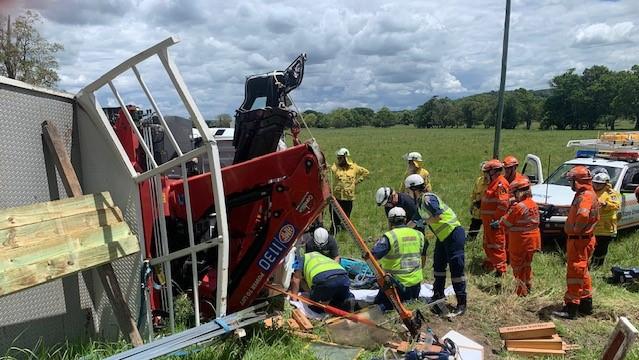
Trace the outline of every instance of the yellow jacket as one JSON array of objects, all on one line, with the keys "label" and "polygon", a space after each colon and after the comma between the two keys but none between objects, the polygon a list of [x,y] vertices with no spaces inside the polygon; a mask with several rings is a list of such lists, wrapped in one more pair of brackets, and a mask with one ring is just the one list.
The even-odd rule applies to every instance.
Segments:
[{"label": "yellow jacket", "polygon": [[470,196],[470,207],[471,217],[475,219],[481,219],[480,206],[480,201],[488,185],[486,181],[484,176],[482,175],[475,180],[473,189]]},{"label": "yellow jacket", "polygon": [[620,209],[621,205],[621,194],[612,188],[610,184],[608,184],[601,190],[596,192],[599,201],[601,205],[599,209],[600,219],[597,223],[594,229],[594,234],[608,236],[617,234],[617,213]]},{"label": "yellow jacket", "polygon": [[355,185],[363,181],[366,176],[368,176],[369,172],[366,168],[360,166],[353,162],[349,158],[347,167],[341,167],[334,163],[331,167],[331,171],[333,175],[333,187],[332,192],[336,199],[341,200],[355,200]]},{"label": "yellow jacket", "polygon": [[[425,187],[427,192],[431,192],[432,188],[430,180],[430,175],[428,171],[426,169],[419,167],[417,170],[416,174],[419,174],[424,180]],[[400,192],[406,192],[404,181],[408,176],[414,174],[407,170],[405,173],[400,186]]]}]

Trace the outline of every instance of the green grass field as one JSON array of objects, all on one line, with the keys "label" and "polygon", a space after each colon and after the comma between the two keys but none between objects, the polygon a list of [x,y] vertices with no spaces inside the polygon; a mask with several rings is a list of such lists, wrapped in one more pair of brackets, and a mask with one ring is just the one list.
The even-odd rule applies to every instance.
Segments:
[{"label": "green grass field", "polygon": [[[363,236],[377,238],[387,229],[383,210],[375,206],[374,195],[377,188],[384,185],[396,187],[403,181],[405,165],[401,155],[410,151],[419,151],[423,155],[425,167],[430,171],[434,191],[457,212],[466,228],[469,222],[469,194],[474,180],[479,174],[479,163],[492,155],[493,129],[417,129],[410,127],[394,127],[386,129],[365,128],[351,129],[311,129],[331,164],[334,160],[334,152],[340,147],[347,147],[351,152],[353,160],[371,171],[369,178],[359,185],[352,217],[353,222]],[[483,274],[480,269],[483,253],[480,240],[466,244],[466,265],[468,282],[469,306],[467,314],[450,322],[439,319],[425,309],[423,313],[436,334],[442,335],[452,328],[473,338],[484,345],[487,358],[516,358],[502,351],[497,329],[501,326],[515,325],[548,320],[549,311],[561,305],[565,284],[565,265],[560,251],[549,251],[536,255],[533,263],[534,287],[530,296],[521,299],[513,295],[514,283],[510,276],[506,277],[501,291],[490,290],[496,281],[492,276]],[[555,321],[562,337],[568,343],[581,345],[581,350],[571,352],[568,358],[579,359],[595,359],[599,357],[618,316],[627,316],[634,324],[639,324],[639,289],[606,284],[605,279],[609,274],[609,265],[639,266],[639,235],[635,230],[624,233],[611,247],[606,266],[593,273],[595,312],[593,316],[571,321]],[[205,359],[309,359],[313,358],[303,341],[281,332],[270,333],[257,329],[256,336],[244,341],[224,341],[189,357]],[[574,150],[564,147],[569,139],[597,137],[595,131],[573,131],[503,130],[502,135],[502,155],[513,154],[522,161],[527,153],[537,154],[545,163],[550,155],[550,170],[573,156]],[[47,356],[54,351],[39,351],[36,357],[69,359],[97,351],[96,359],[122,348],[122,344],[91,343],[78,347],[59,345],[57,355]],[[338,237],[342,254],[357,257],[362,253],[346,234],[342,233]],[[428,259],[425,281],[432,282],[432,258]],[[627,359],[639,359],[639,346],[635,345]],[[381,353],[366,352],[362,359]]]}]

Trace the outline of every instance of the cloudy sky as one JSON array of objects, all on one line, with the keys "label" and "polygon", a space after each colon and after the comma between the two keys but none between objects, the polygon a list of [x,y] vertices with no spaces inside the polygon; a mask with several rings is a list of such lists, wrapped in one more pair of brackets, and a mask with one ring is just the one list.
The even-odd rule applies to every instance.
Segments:
[{"label": "cloudy sky", "polygon": [[[405,0],[401,1],[355,0],[236,1],[170,0],[16,0],[13,9],[30,8],[39,12],[45,21],[39,27],[44,36],[66,46],[60,57],[60,89],[75,92],[130,56],[172,35],[179,37],[181,42],[169,49],[203,114],[209,119],[222,112],[232,113],[242,101],[244,76],[283,68],[301,52],[309,54],[304,84],[292,95],[300,108],[328,111],[337,107],[367,106],[376,110],[385,105],[393,109],[415,108],[433,95],[456,97],[498,89],[505,0]],[[546,88],[552,76],[574,67],[581,70],[594,64],[602,64],[619,71],[639,62],[639,0],[606,1],[598,0],[513,0],[507,88]],[[181,112],[157,61],[140,68],[161,105],[176,113]],[[131,73],[117,82],[127,102],[141,102],[142,96]]]}]

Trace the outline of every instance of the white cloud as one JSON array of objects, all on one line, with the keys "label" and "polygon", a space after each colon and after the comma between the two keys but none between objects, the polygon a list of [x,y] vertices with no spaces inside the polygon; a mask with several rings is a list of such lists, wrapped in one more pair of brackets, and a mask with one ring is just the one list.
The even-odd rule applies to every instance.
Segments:
[{"label": "white cloud", "polygon": [[605,23],[598,23],[579,28],[576,33],[575,38],[575,45],[601,45],[614,44],[624,42],[629,42],[633,40],[632,38],[634,26],[633,22],[629,21],[617,23],[611,26]]},{"label": "white cloud", "polygon": [[[275,3],[264,0],[223,1],[131,0],[82,1],[78,0],[15,0],[18,4],[38,10],[45,20],[40,29],[44,37],[65,44],[65,50],[60,57],[60,88],[75,92],[130,56],[172,35],[177,35],[182,41],[170,50],[202,112],[209,119],[222,112],[232,113],[242,102],[245,76],[285,68],[300,52],[308,52],[308,60],[303,85],[292,94],[300,108],[327,111],[340,106],[366,106],[377,109],[385,105],[392,109],[415,108],[434,95],[455,97],[497,89],[499,81],[504,10],[504,0],[450,0],[446,2],[415,0],[392,1],[378,0],[282,0]],[[573,67],[580,69],[600,63],[618,71],[638,63],[637,27],[633,22],[639,15],[639,0],[514,0],[512,6],[507,88],[545,88],[553,76]],[[141,69],[158,102],[167,106],[176,113],[183,112],[160,65],[156,62]],[[135,86],[121,91],[126,100],[144,104],[144,97]],[[606,44],[605,52],[594,48]],[[129,78],[121,84],[136,84]]]}]

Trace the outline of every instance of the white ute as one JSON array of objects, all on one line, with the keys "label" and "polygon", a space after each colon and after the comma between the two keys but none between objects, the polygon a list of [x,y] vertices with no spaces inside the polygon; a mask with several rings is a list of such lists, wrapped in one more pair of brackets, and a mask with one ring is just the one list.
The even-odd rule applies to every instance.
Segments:
[{"label": "white ute", "polygon": [[569,208],[573,199],[574,195],[565,174],[576,165],[582,165],[588,167],[591,172],[597,172],[601,168],[605,169],[610,176],[613,187],[622,194],[622,205],[618,215],[618,229],[630,228],[639,225],[639,207],[634,192],[639,184],[639,132],[608,132],[601,135],[599,139],[577,140],[570,140],[566,146],[583,148],[576,152],[576,157],[565,162],[552,172],[548,178],[544,179],[541,161],[536,155],[528,154],[521,172],[529,177],[533,184],[532,189],[533,198],[540,208],[541,220],[540,228],[544,236],[553,237],[563,236],[563,228]]}]

